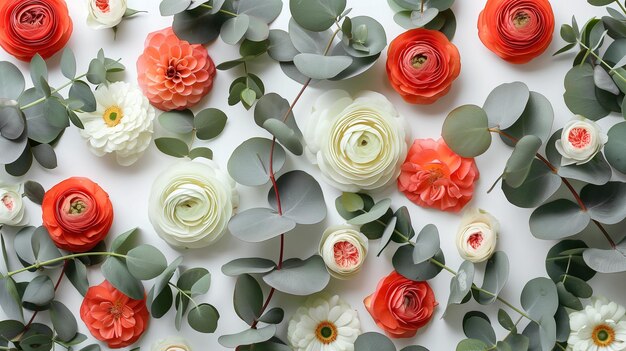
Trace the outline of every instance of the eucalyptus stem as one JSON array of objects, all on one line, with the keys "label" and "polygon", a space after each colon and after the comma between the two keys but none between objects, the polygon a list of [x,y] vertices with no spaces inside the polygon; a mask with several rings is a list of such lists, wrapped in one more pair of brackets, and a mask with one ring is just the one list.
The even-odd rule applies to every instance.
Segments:
[{"label": "eucalyptus stem", "polygon": [[626,7],[623,5],[622,4],[619,0],[615,0],[615,1],[623,12],[626,14]]},{"label": "eucalyptus stem", "polygon": [[[238,17],[238,14],[225,10],[221,9],[217,11],[234,17]],[[201,7],[209,9],[213,9],[213,6],[205,4],[202,4]]]},{"label": "eucalyptus stem", "polygon": [[[540,154],[536,153],[536,158],[540,160],[555,174],[561,178],[562,183],[566,186],[573,196],[578,204],[582,211],[586,212],[587,208],[580,196],[576,190],[567,178],[563,177],[558,174],[558,169],[550,161]],[[617,245],[608,232],[601,223],[596,220],[591,220],[601,232],[612,248],[615,249]],[[519,139],[497,128],[488,128],[490,132],[499,134],[505,137],[516,144],[519,140]]]},{"label": "eucalyptus stem", "polygon": [[[64,263],[63,267],[55,285],[54,286],[54,291],[55,293],[58,289],[62,280],[65,275],[69,261],[65,260]],[[40,311],[35,311],[28,322],[24,327],[22,333],[27,331],[30,327],[34,321],[39,312]]]},{"label": "eucalyptus stem", "polygon": [[10,277],[17,274],[34,269],[38,269],[43,266],[50,265],[55,263],[77,258],[81,257],[96,256],[110,256],[122,258],[126,258],[128,256],[112,252],[87,252],[85,253],[79,253],[68,255],[53,259],[41,262],[7,273],[6,277]]},{"label": "eucalyptus stem", "polygon": [[605,61],[590,48],[583,43],[578,39],[577,40],[578,44],[587,50],[587,53],[590,54],[595,57],[598,61],[612,72],[617,76],[623,81],[626,82],[626,78],[623,76],[618,72],[610,65]]},{"label": "eucalyptus stem", "polygon": [[[51,91],[52,95],[58,92],[71,85],[77,80],[84,78],[87,74],[86,73],[73,79],[59,87]],[[21,110],[25,110],[32,107],[37,105],[40,103],[44,102],[47,98],[48,97],[43,97],[30,103],[20,108]]]},{"label": "eucalyptus stem", "polygon": [[198,305],[192,297],[185,291],[180,288],[176,285],[170,282],[168,282],[169,285],[177,290],[181,295],[186,297],[187,298],[193,303],[196,308],[198,307]]}]

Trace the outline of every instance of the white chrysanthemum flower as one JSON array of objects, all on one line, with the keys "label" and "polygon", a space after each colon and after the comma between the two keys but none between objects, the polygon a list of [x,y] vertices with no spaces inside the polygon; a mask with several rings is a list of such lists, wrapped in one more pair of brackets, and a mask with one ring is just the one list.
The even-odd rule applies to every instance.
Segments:
[{"label": "white chrysanthemum flower", "polygon": [[192,349],[186,341],[185,339],[178,337],[172,337],[160,340],[151,346],[151,351],[191,351]]},{"label": "white chrysanthemum flower", "polygon": [[25,213],[25,208],[22,196],[23,191],[21,184],[15,185],[8,185],[0,183],[0,225],[17,226],[21,226],[27,223],[28,219]]},{"label": "white chrysanthemum flower", "polygon": [[570,314],[570,328],[571,330],[568,342],[569,349],[573,351],[613,351],[626,350],[626,322],[624,318],[626,311],[624,307],[608,300],[604,298],[594,298],[592,304],[585,307],[583,310],[574,312]]},{"label": "white chrysanthemum flower", "polygon": [[348,192],[380,189],[395,182],[399,175],[401,166],[406,157],[410,135],[405,119],[399,115],[392,103],[384,95],[371,91],[363,91],[353,98],[344,90],[331,90],[321,95],[315,103],[304,136],[307,146],[307,154],[319,167],[324,178],[337,189]]},{"label": "white chrysanthemum flower", "polygon": [[127,9],[127,0],[87,0],[88,14],[87,22],[88,26],[94,29],[112,28],[118,25],[122,20]]},{"label": "white chrysanthemum flower", "polygon": [[326,298],[322,296],[315,296],[308,299],[306,304],[298,309],[290,321],[288,328],[288,339],[294,351],[354,351],[354,342],[360,334],[360,322],[357,311],[337,296]]},{"label": "white chrysanthemum flower", "polygon": [[96,112],[82,113],[79,116],[84,126],[80,133],[88,141],[88,145],[92,152],[100,157],[110,153],[114,153],[119,164],[125,166],[131,165],[137,161],[150,144],[153,132],[153,124],[156,113],[154,109],[138,87],[124,82],[116,82],[107,86],[102,85],[94,93],[97,103]]},{"label": "white chrysanthemum flower", "polygon": [[175,165],[171,166],[157,177],[152,187],[149,203],[149,218],[155,230],[160,237],[171,245],[182,248],[199,248],[208,246],[216,242],[223,236],[227,229],[228,223],[240,203],[235,181],[225,172],[220,169],[214,161],[206,160],[205,162],[193,161],[183,161]]}]

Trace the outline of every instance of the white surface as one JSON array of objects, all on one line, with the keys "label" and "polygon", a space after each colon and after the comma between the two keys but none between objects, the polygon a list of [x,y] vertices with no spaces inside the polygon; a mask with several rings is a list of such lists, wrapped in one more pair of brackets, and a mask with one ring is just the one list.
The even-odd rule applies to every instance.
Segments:
[{"label": "white surface", "polygon": [[[462,58],[462,72],[449,94],[430,107],[407,105],[390,87],[385,76],[385,54],[367,74],[347,82],[328,83],[308,89],[295,109],[297,119],[302,123],[308,116],[311,104],[324,88],[343,88],[355,92],[362,89],[376,90],[386,95],[409,120],[415,138],[438,138],[443,121],[448,112],[459,105],[471,103],[481,105],[490,91],[500,83],[521,80],[550,99],[556,112],[555,130],[572,116],[562,99],[564,77],[571,64],[571,55],[554,58],[550,55],[564,44],[558,36],[560,24],[569,22],[574,13],[582,24],[588,17],[602,15],[602,9],[589,6],[585,0],[552,1],[556,18],[555,39],[546,54],[526,65],[517,66],[506,63],[485,48],[477,36],[476,22],[486,0],[458,0],[454,6],[459,28],[454,42],[459,48]],[[56,148],[60,164],[56,170],[46,171],[36,166],[23,178],[39,181],[47,188],[70,176],[86,176],[97,182],[110,194],[115,210],[115,221],[108,240],[132,227],[140,227],[143,241],[158,246],[171,260],[181,253],[170,248],[153,233],[147,214],[147,203],[151,185],[157,174],[177,161],[160,153],[153,145],[140,161],[128,168],[119,167],[112,158],[99,158],[89,153],[75,127],[70,127]],[[490,195],[485,192],[500,173],[511,150],[495,138],[494,144],[487,153],[477,159],[481,174],[472,205],[486,209],[500,219],[502,227],[498,249],[508,252],[511,263],[511,278],[502,295],[519,307],[519,295],[524,284],[532,278],[545,275],[544,258],[552,243],[532,238],[528,228],[528,217],[531,212],[509,205],[498,186]],[[90,60],[102,46],[109,57],[118,58],[127,66],[126,81],[136,82],[135,63],[143,48],[143,42],[148,33],[170,25],[172,18],[162,18],[158,12],[158,0],[129,0],[131,8],[150,11],[123,23],[114,41],[112,31],[94,31],[85,26],[86,6],[81,0],[68,0],[75,26],[74,33],[68,45],[76,52],[80,72],[85,71]],[[221,315],[217,333],[209,335],[197,333],[185,324],[180,334],[190,341],[195,350],[225,350],[217,342],[218,336],[243,330],[247,325],[238,319],[232,307],[232,296],[235,280],[221,274],[219,267],[235,257],[259,256],[276,259],[279,240],[258,244],[246,244],[226,235],[217,245],[206,249],[184,252],[186,266],[205,266],[213,274],[213,282],[206,300],[217,307]],[[268,135],[254,124],[251,111],[246,111],[240,106],[227,106],[228,88],[238,71],[218,72],[214,89],[195,110],[210,106],[222,109],[230,116],[225,131],[218,139],[201,144],[214,149],[216,161],[224,168],[233,149],[249,137]],[[468,308],[483,310],[494,317],[500,305],[485,307],[471,303],[463,307],[454,307],[445,320],[441,319],[449,290],[449,274],[444,272],[431,282],[440,305],[431,323],[412,339],[397,341],[397,347],[418,343],[434,351],[454,350],[462,335],[461,318]],[[387,250],[380,258],[370,255],[362,273],[354,280],[344,282],[333,280],[326,291],[340,295],[359,311],[364,331],[379,331],[361,301],[374,290],[378,281],[392,270],[390,261],[393,250]],[[417,231],[430,222],[436,224],[440,230],[443,250],[450,266],[456,268],[462,262],[453,243],[460,215],[424,209],[412,204],[393,187],[375,197],[392,196],[394,209],[407,204]],[[316,251],[321,233],[326,226],[340,222],[333,205],[339,192],[322,183],[329,211],[328,219],[319,225],[307,226],[287,237],[286,257],[308,257]],[[250,68],[263,78],[268,92],[277,92],[289,100],[293,99],[300,86],[285,76],[274,61],[265,58]],[[384,0],[350,0],[347,5],[354,8],[352,15],[371,15],[384,25],[390,41],[404,30],[392,20],[393,14]],[[625,305],[624,274],[599,276],[590,281],[596,291]],[[171,310],[163,319],[151,320],[148,330],[137,345],[146,351],[157,338],[177,334],[174,325],[174,315]],[[263,204],[269,186],[261,188],[240,187],[241,210]],[[216,63],[237,58],[237,49],[217,41],[206,47]],[[81,297],[66,280],[59,291],[59,296],[77,315]],[[277,293],[271,305],[286,308],[287,320],[303,299]],[[303,158],[290,157],[284,169],[303,169],[315,176],[320,172]],[[58,55],[51,59],[51,86],[57,86],[62,83]],[[286,4],[280,17],[271,27],[285,29],[290,14]],[[32,225],[40,225],[40,212],[34,205],[29,210]],[[90,274],[91,284],[98,284],[102,279],[95,268]],[[0,51],[0,60],[17,61]],[[285,336],[286,322],[281,325],[280,335]],[[0,179],[18,181],[2,173]],[[20,68],[27,73],[27,65],[19,63]],[[80,331],[89,334],[80,321]],[[28,277],[20,274],[18,280]],[[39,318],[48,318],[43,312]]]}]

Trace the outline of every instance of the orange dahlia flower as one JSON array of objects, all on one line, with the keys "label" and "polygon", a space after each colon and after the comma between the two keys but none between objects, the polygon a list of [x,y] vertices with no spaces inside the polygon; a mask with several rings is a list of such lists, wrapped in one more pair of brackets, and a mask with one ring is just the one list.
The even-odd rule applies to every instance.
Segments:
[{"label": "orange dahlia flower", "polygon": [[406,160],[401,169],[401,173],[398,180],[398,187],[412,202],[424,207],[429,207],[451,212],[458,212],[470,201],[473,196],[475,181],[479,179],[479,172],[474,159],[461,157],[455,153],[448,147],[443,139],[436,141],[432,139],[417,139],[410,149]]},{"label": "orange dahlia flower", "polygon": [[145,297],[141,300],[134,300],[125,295],[113,287],[107,280],[99,285],[90,287],[85,296],[80,309],[80,314],[81,318],[93,336],[100,341],[106,342],[109,348],[120,348],[128,346],[136,342],[141,336],[147,327],[149,319],[149,314],[146,305]]},{"label": "orange dahlia flower", "polygon": [[144,51],[137,61],[137,68],[139,85],[153,106],[165,111],[187,109],[197,104],[212,88],[216,70],[214,63],[205,48],[200,45],[193,45],[186,41],[178,39],[171,27],[148,34]]},{"label": "orange dahlia flower", "polygon": [[479,37],[486,47],[508,62],[516,64],[523,64],[542,54],[549,46],[552,40],[555,23],[554,14],[549,0],[488,0],[486,5],[479,17],[478,23]]}]

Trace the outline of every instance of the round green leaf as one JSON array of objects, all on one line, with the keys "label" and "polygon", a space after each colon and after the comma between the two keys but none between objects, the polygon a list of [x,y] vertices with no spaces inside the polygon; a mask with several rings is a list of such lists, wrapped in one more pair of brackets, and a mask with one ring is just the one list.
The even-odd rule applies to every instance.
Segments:
[{"label": "round green leaf", "polygon": [[0,136],[9,140],[14,141],[20,138],[23,134],[26,126],[24,116],[21,110],[16,106],[0,106]]},{"label": "round green leaf", "polygon": [[481,351],[488,350],[489,346],[482,341],[481,340],[473,339],[467,339],[460,341],[456,348],[456,351]]},{"label": "round green leaf", "polygon": [[[516,122],[511,126],[503,131],[519,140],[526,135],[533,135],[545,142],[550,136],[550,132],[554,118],[554,111],[552,105],[546,97],[536,92],[531,91],[529,99],[524,111]],[[512,140],[501,135],[502,140],[509,145],[513,146]]]},{"label": "round green leaf", "polygon": [[502,189],[508,201],[519,207],[526,208],[534,208],[542,204],[558,190],[562,182],[560,177],[557,175],[541,161],[535,158],[532,162],[529,173],[523,183],[515,189],[505,182],[502,182]]},{"label": "round green leaf", "polygon": [[217,328],[217,324],[220,317],[219,313],[216,308],[209,304],[200,304],[190,310],[188,314],[188,322],[191,327],[195,330],[202,333],[213,333]]},{"label": "round green leaf", "polygon": [[66,269],[66,274],[68,278],[72,284],[78,291],[81,295],[85,296],[89,287],[89,283],[87,275],[87,270],[86,265],[79,260],[69,260]]},{"label": "round green leaf", "polygon": [[204,147],[199,147],[191,150],[190,151],[188,156],[192,159],[195,159],[200,157],[208,159],[213,159],[213,152],[211,149]]},{"label": "round green leaf", "polygon": [[262,328],[254,329],[246,329],[245,331],[235,334],[223,335],[218,338],[218,342],[223,346],[229,348],[235,348],[241,345],[248,345],[255,344],[267,341],[274,337],[277,329],[276,325],[271,324]]},{"label": "round green leaf", "polygon": [[272,29],[269,33],[269,38],[270,44],[267,50],[270,57],[277,61],[282,62],[288,62],[293,61],[293,59],[299,52],[294,46],[288,33],[285,31],[277,29]]},{"label": "round green leaf", "polygon": [[237,44],[244,36],[249,27],[250,23],[250,17],[245,14],[241,14],[236,17],[228,19],[221,27],[221,37],[224,42],[228,44],[233,45]]},{"label": "round green leaf", "polygon": [[622,173],[626,173],[626,122],[622,122],[613,126],[608,133],[608,141],[604,147],[604,151],[606,158],[610,165],[620,172]]},{"label": "round green leaf", "polygon": [[212,139],[221,134],[225,127],[227,121],[227,117],[225,113],[218,109],[213,108],[209,108],[199,112],[194,119],[194,125],[197,131],[197,137],[201,140],[207,140]]},{"label": "round green leaf", "polygon": [[259,284],[251,275],[243,274],[237,280],[234,291],[233,303],[235,311],[241,319],[251,326],[260,315],[263,303],[263,293]]},{"label": "round green leaf", "polygon": [[[398,273],[411,280],[420,281],[424,281],[429,280],[437,276],[441,272],[442,268],[428,261],[423,262],[419,264],[414,264],[413,259],[413,249],[411,245],[404,245],[399,247],[394,255],[392,260],[393,266]],[[432,258],[440,263],[445,264],[445,259],[442,251],[441,250]]]},{"label": "round green leaf", "polygon": [[543,205],[537,208],[530,216],[530,229],[532,234],[539,239],[550,240],[555,240],[565,238],[579,233],[586,228],[591,218],[588,212],[584,211],[575,203],[566,199],[559,199]]},{"label": "round green leaf", "polygon": [[25,81],[24,77],[19,69],[15,65],[11,63],[3,60],[0,64],[0,82],[3,82],[0,86],[0,98],[4,98],[12,100],[17,100],[25,89]]},{"label": "round green leaf", "polygon": [[573,276],[586,281],[595,276],[596,272],[588,267],[582,257],[583,253],[588,247],[583,241],[577,240],[563,240],[551,248],[547,254],[546,263],[546,270],[551,279],[555,282],[560,282],[563,275]]},{"label": "round green leaf", "polygon": [[580,196],[588,211],[591,218],[605,224],[615,224],[621,222],[626,216],[626,183],[616,181],[610,182],[603,185],[594,185],[590,184],[585,186],[581,191]]},{"label": "round green leaf", "polygon": [[94,95],[89,86],[85,83],[83,81],[77,80],[72,85],[69,92],[69,96],[71,99],[75,99],[83,103],[81,110],[85,112],[92,112],[96,111],[97,103]]},{"label": "round green leaf", "polygon": [[104,276],[113,286],[132,299],[139,300],[143,299],[145,294],[144,289],[140,282],[130,273],[123,261],[116,257],[109,257],[104,263],[101,268],[102,273]]},{"label": "round green leaf", "polygon": [[565,78],[565,87],[566,91],[564,95],[565,102],[568,107],[573,113],[581,115],[592,120],[597,120],[606,116],[610,113],[598,100],[594,81],[594,72],[593,68],[589,63],[574,66],[567,74]]},{"label": "round green leaf", "polygon": [[70,342],[76,335],[78,331],[78,328],[76,320],[72,312],[62,303],[58,301],[52,301],[50,308],[50,315],[51,321],[57,334],[57,338],[61,341],[66,342]]},{"label": "round green leaf", "polygon": [[503,178],[506,183],[513,188],[516,188],[522,185],[530,172],[533,161],[542,143],[540,139],[533,135],[527,135],[518,141],[513,152],[507,162],[504,172]]},{"label": "round green leaf", "polygon": [[223,274],[233,277],[238,276],[242,274],[249,274],[268,273],[276,268],[276,264],[272,261],[267,259],[261,258],[240,258],[232,261],[222,266],[221,270]]},{"label": "round green leaf", "polygon": [[305,260],[293,259],[285,261],[282,269],[273,271],[263,277],[265,283],[279,291],[292,295],[307,296],[322,291],[329,283],[330,277],[323,260],[320,256],[315,255]]},{"label": "round green leaf", "polygon": [[244,13],[258,18],[266,23],[271,23],[277,18],[281,11],[283,5],[281,0],[269,0],[265,1],[249,0],[240,0],[238,6],[237,12],[240,14]]},{"label": "round green leaf", "polygon": [[[367,37],[365,41],[359,44],[363,46],[360,50],[355,49],[348,38],[343,38],[342,43],[343,48],[351,57],[367,57],[376,55],[382,52],[387,45],[387,37],[383,26],[373,18],[366,16],[357,16],[357,17],[350,18],[353,30],[364,25],[367,30]],[[348,34],[354,35],[351,30]],[[343,33],[344,37],[347,33]]]},{"label": "round green leaf", "polygon": [[489,94],[483,107],[488,117],[490,127],[496,127],[503,130],[512,126],[522,115],[525,110],[530,98],[530,92],[527,86],[523,82],[504,83],[497,87]]},{"label": "round green leaf", "polygon": [[559,301],[556,286],[550,279],[541,277],[540,278],[536,278],[528,282],[523,289],[520,297],[522,306],[527,313],[535,320],[541,320],[545,318],[551,318],[556,312],[559,305]]},{"label": "round green leaf", "polygon": [[[465,298],[471,290],[473,283],[475,272],[475,267],[473,263],[469,261],[464,261],[461,265],[455,276],[451,279],[450,286],[450,293],[447,305],[448,307],[453,304],[460,304]],[[446,310],[447,313],[447,307]]]},{"label": "round green leaf", "polygon": [[302,53],[295,56],[293,61],[296,67],[301,73],[310,78],[323,80],[332,78],[336,76],[346,69],[352,64],[353,60],[350,56],[327,56],[316,54]]},{"label": "round green leaf", "polygon": [[489,148],[492,138],[489,130],[487,114],[482,108],[474,105],[466,105],[457,108],[449,114],[443,124],[442,135],[448,146],[456,153],[463,157],[475,157],[481,155]]},{"label": "round green leaf", "polygon": [[411,23],[416,27],[423,27],[435,19],[435,17],[439,14],[439,10],[435,8],[429,8],[424,11],[415,11],[411,12],[410,19]]},{"label": "round green leaf", "polygon": [[495,302],[498,296],[508,280],[509,274],[509,262],[508,257],[503,251],[496,251],[493,255],[487,262],[487,266],[485,272],[482,289],[490,292],[493,294],[488,294],[475,290],[473,292],[475,299],[481,304],[486,305]]},{"label": "round green leaf", "polygon": [[496,345],[496,336],[492,326],[488,319],[483,318],[480,316],[472,315],[463,319],[463,329],[466,336],[471,339],[479,340],[483,342],[488,345]]},{"label": "round green leaf", "polygon": [[210,287],[211,281],[211,277],[210,273],[207,269],[199,267],[200,268],[195,268],[189,269],[183,272],[178,279],[177,286],[184,291],[190,292],[192,297],[193,297],[207,293]]},{"label": "round green leaf", "polygon": [[317,32],[320,32],[329,29],[335,22],[336,18],[342,14],[346,7],[346,0],[318,0],[314,1],[306,0],[290,0],[290,9],[294,20],[305,29]]},{"label": "round green leaf", "polygon": [[[281,199],[282,216],[291,219],[295,222],[301,224],[313,224],[321,222],[326,217],[327,211],[322,190],[318,182],[310,175],[303,171],[291,171],[278,178],[276,182]],[[268,201],[274,210],[278,211],[275,191],[273,187],[268,194]]]},{"label": "round green leaf", "polygon": [[106,81],[106,69],[104,63],[97,59],[93,59],[89,65],[87,76],[87,80],[94,85],[98,85]]},{"label": "round green leaf", "polygon": [[396,351],[396,347],[390,339],[384,335],[378,333],[372,332],[369,332],[359,335],[354,344],[354,351]]},{"label": "round green leaf", "polygon": [[600,273],[617,273],[626,271],[626,246],[623,242],[614,249],[608,249],[606,250],[602,249],[590,248],[584,251],[583,256],[586,264],[592,269]]},{"label": "round green leaf", "polygon": [[175,138],[158,138],[154,140],[155,144],[160,151],[167,155],[179,158],[186,157],[189,153],[189,148],[187,144],[183,141],[179,139]]},{"label": "round green leaf", "polygon": [[163,253],[153,246],[144,244],[132,249],[127,253],[126,264],[130,273],[136,278],[142,280],[149,280],[154,278],[161,274],[167,267],[167,261]]},{"label": "round green leaf", "polygon": [[222,16],[206,10],[205,8],[200,7],[193,10],[181,12],[175,15],[172,27],[176,35],[182,39],[188,41],[192,44],[205,44],[215,39],[219,36],[221,27],[225,20],[231,17],[229,16]]},{"label": "round green leaf", "polygon": [[429,224],[424,227],[418,235],[414,244],[413,253],[413,263],[416,264],[422,263],[436,255],[439,250],[440,252],[440,239],[438,230],[435,225]]},{"label": "round green leaf", "polygon": [[159,7],[160,12],[162,16],[171,16],[184,11],[192,4],[192,0],[162,0]]},{"label": "round green leaf", "polygon": [[22,299],[23,303],[28,303],[40,307],[48,305],[54,299],[55,293],[54,284],[48,276],[37,276],[29,282],[24,292]]},{"label": "round green leaf", "polygon": [[348,219],[348,223],[354,225],[362,225],[367,223],[372,222],[382,217],[389,209],[391,205],[391,199],[386,198],[382,200],[377,203],[367,212],[361,215],[355,217],[349,220]]},{"label": "round green leaf", "polygon": [[289,23],[289,35],[294,46],[300,53],[309,53],[323,55],[325,52],[326,47],[332,36],[332,32],[329,30],[318,32],[307,30],[303,28],[292,18]]},{"label": "round green leaf", "polygon": [[57,158],[53,148],[48,144],[40,144],[36,146],[31,148],[32,153],[34,157],[40,165],[47,169],[53,169],[57,167]]},{"label": "round green leaf", "polygon": [[293,219],[281,216],[276,212],[270,209],[264,208],[253,208],[239,213],[233,217],[229,223],[229,229],[232,234],[239,239],[248,242],[259,242],[268,240],[290,231],[296,227],[296,223]]},{"label": "round green leaf", "polygon": [[61,62],[61,69],[62,73],[66,78],[70,79],[74,79],[76,75],[76,59],[74,54],[71,48],[66,47],[62,53]]},{"label": "round green leaf", "polygon": [[276,119],[267,119],[263,124],[263,128],[269,132],[287,149],[294,154],[299,156],[303,154],[304,148],[297,133],[293,130],[286,124],[280,120]]},{"label": "round green leaf", "polygon": [[[257,186],[266,184],[270,179],[270,155],[272,148],[272,141],[264,138],[252,138],[244,142],[234,150],[228,162],[228,170],[231,177],[241,184],[249,186]],[[286,156],[284,149],[279,144],[274,145],[272,163],[274,172],[279,172],[282,168],[285,162]]]},{"label": "round green leaf", "polygon": [[194,127],[194,115],[192,111],[187,109],[180,111],[171,111],[161,114],[158,118],[159,123],[162,127],[168,131],[178,134],[186,134],[192,132]]}]

